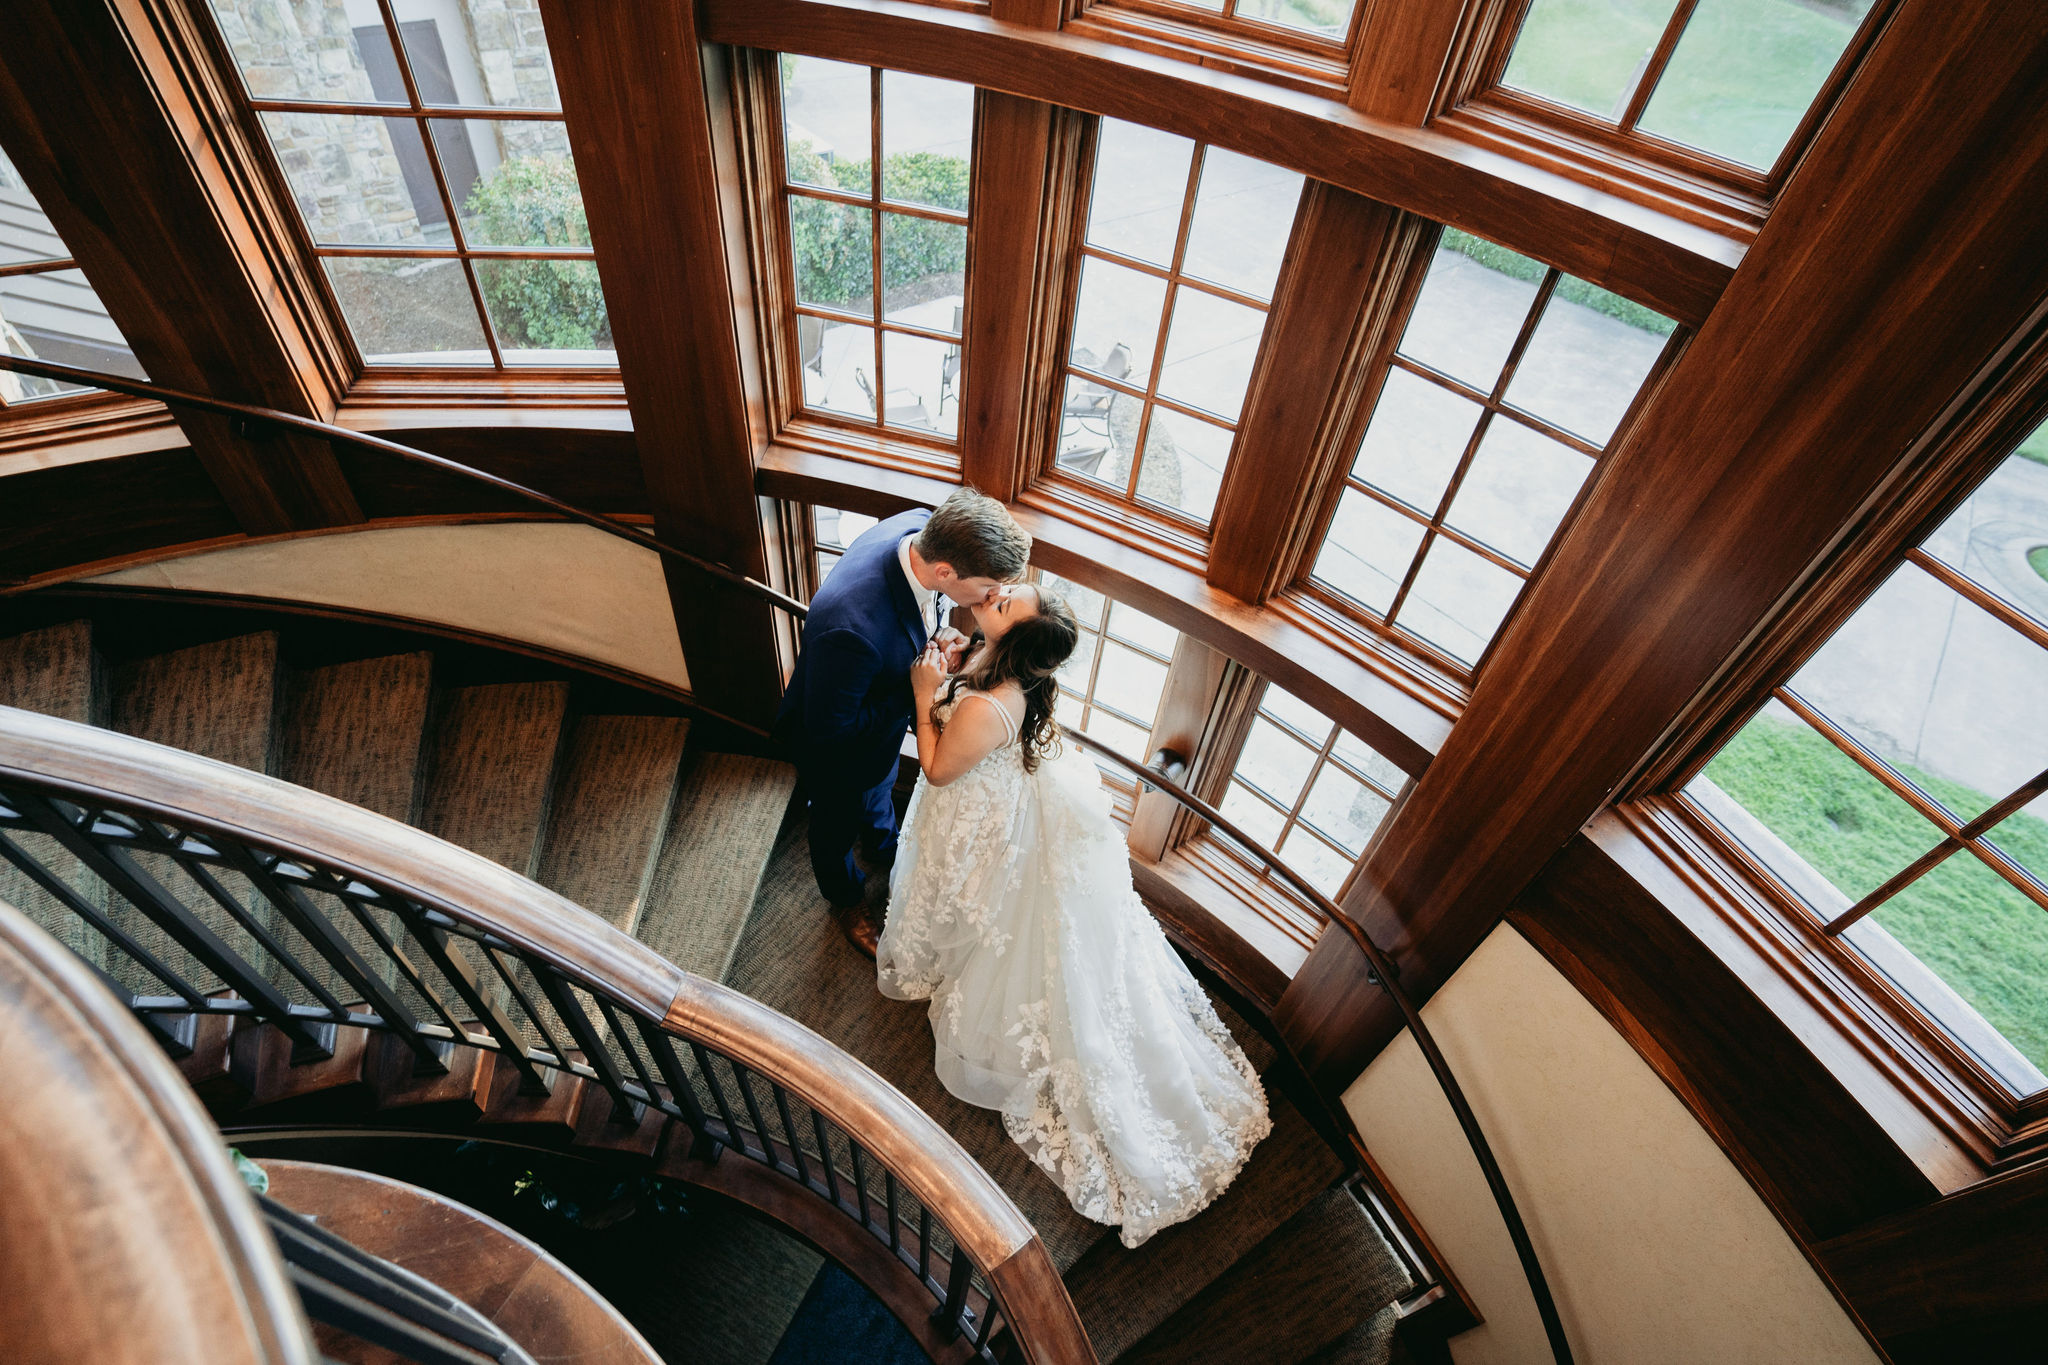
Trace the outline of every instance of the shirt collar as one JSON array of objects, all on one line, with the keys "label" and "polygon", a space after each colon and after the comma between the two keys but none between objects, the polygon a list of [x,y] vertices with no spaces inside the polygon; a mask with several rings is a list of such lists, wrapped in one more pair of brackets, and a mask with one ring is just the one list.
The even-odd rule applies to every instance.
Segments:
[{"label": "shirt collar", "polygon": [[907,535],[899,541],[897,548],[897,558],[903,574],[913,593],[922,618],[929,618],[932,614],[937,595],[936,591],[921,584],[913,571],[910,555],[910,544],[915,535]]}]

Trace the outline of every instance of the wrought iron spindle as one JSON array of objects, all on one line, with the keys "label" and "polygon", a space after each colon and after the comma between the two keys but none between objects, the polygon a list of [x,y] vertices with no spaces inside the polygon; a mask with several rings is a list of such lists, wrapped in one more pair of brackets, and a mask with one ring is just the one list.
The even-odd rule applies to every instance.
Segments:
[{"label": "wrought iron spindle", "polygon": [[751,1156],[746,1144],[744,1130],[737,1124],[723,1085],[718,1079],[709,1054],[702,1045],[692,1042],[690,1046],[709,1089],[716,1107],[725,1126],[728,1144],[736,1149],[743,1156]]},{"label": "wrought iron spindle", "polygon": [[841,1199],[840,1183],[826,1122],[816,1109],[811,1110],[813,1130],[820,1150],[828,1197],[833,1204],[838,1205]]},{"label": "wrought iron spindle", "polygon": [[951,1341],[960,1334],[967,1297],[974,1270],[972,1262],[955,1243],[948,1273],[945,1297],[931,1315],[931,1321],[945,1340]]},{"label": "wrought iron spindle", "polygon": [[609,1052],[603,1045],[589,1019],[565,981],[547,965],[539,962],[527,962],[534,980],[569,1030],[612,1101],[608,1122],[622,1126],[637,1125],[644,1111],[644,1104],[626,1089],[623,1076]]},{"label": "wrought iron spindle", "polygon": [[401,918],[407,920],[410,933],[495,1041],[501,1058],[510,1062],[520,1075],[519,1093],[528,1097],[550,1093],[552,1084],[530,1056],[514,1024],[494,1000],[488,999],[478,984],[474,968],[446,930],[433,925],[426,911],[414,910],[417,920],[401,911]]},{"label": "wrought iron spindle", "polygon": [[770,1129],[759,1106],[748,1070],[738,1062],[728,1058],[736,1083],[762,1149],[761,1159],[773,1169],[781,1170],[781,1163],[775,1153]]},{"label": "wrought iron spindle", "polygon": [[802,1148],[799,1133],[790,1110],[786,1093],[782,1085],[770,1081],[771,1095],[780,1118],[800,1183],[807,1185],[812,1184],[805,1153]]},{"label": "wrought iron spindle", "polygon": [[692,1156],[704,1160],[715,1160],[724,1143],[710,1134],[708,1124],[687,1071],[675,1048],[675,1040],[663,1031],[657,1022],[643,1016],[635,1016],[642,1039],[668,1086],[672,1098],[682,1110],[682,1116],[693,1132]]},{"label": "wrought iron spindle", "polygon": [[[40,861],[4,833],[0,833],[0,854],[27,876],[43,891],[85,922],[138,965],[165,985],[191,1009],[197,1011],[205,1009],[204,995],[125,930],[110,920],[68,884],[47,870]],[[127,994],[127,987],[119,987],[119,993]]]}]

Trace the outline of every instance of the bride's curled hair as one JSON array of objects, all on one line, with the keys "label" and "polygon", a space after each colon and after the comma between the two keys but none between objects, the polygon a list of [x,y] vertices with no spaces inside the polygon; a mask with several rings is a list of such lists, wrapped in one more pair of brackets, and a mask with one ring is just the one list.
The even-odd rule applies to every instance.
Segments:
[{"label": "bride's curled hair", "polygon": [[970,665],[949,679],[941,697],[935,699],[932,718],[935,729],[944,730],[939,703],[951,703],[962,688],[987,692],[1014,681],[1022,690],[1026,708],[1018,732],[1024,770],[1034,772],[1042,754],[1058,752],[1059,728],[1052,716],[1058,695],[1057,671],[1073,655],[1080,635],[1074,611],[1063,599],[1034,584],[1038,613],[1015,622],[994,641],[984,645],[978,634],[969,651]]}]

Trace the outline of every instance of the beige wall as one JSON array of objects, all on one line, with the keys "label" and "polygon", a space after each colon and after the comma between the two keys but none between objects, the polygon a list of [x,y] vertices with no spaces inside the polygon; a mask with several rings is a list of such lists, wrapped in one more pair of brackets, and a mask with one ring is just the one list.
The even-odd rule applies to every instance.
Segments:
[{"label": "beige wall", "polygon": [[[1712,1139],[1621,1035],[1510,926],[1500,926],[1425,1009],[1426,1018],[1469,1097],[1529,1225],[1578,1360],[1591,1365],[1872,1362],[1876,1356],[1792,1240]],[[1344,1101],[1374,1155],[1473,1296],[1487,1322],[1451,1343],[1458,1365],[1516,1365],[1550,1359],[1539,1317],[1479,1168],[1413,1041],[1405,1033],[1347,1090]]]},{"label": "beige wall", "polygon": [[323,535],[197,554],[114,572],[91,581],[273,597],[395,614],[548,647],[685,688],[689,684],[658,555],[589,527],[543,523],[495,523],[482,525],[376,529]]}]

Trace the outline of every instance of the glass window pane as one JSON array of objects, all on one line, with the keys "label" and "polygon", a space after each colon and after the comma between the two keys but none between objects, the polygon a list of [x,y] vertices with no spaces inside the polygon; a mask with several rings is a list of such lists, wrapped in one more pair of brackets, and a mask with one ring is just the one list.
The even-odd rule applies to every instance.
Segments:
[{"label": "glass window pane", "polygon": [[1183,265],[1184,272],[1262,298],[1270,299],[1289,239],[1303,181],[1301,174],[1213,147],[1206,150]]},{"label": "glass window pane", "polygon": [[587,260],[513,260],[479,259],[472,263],[506,365],[616,366],[617,357],[596,264]]},{"label": "glass window pane", "polygon": [[[146,375],[81,270],[69,269],[0,277],[0,342],[10,354],[145,379]],[[0,398],[7,402],[78,391],[81,386],[7,372],[0,379]]]},{"label": "glass window pane", "polygon": [[[1709,762],[1703,774],[1843,895],[1842,905],[1814,905],[1817,911],[1830,918],[1878,887],[1937,843],[1939,832],[1827,739],[1774,701],[1762,710]],[[1796,867],[1785,867],[1784,849],[1752,845],[1750,851],[1798,888],[1806,880]]]},{"label": "glass window pane", "polygon": [[1254,718],[1234,769],[1235,778],[1249,783],[1279,804],[1292,808],[1315,767],[1317,752],[1262,716]]},{"label": "glass window pane", "polygon": [[1296,730],[1307,740],[1318,747],[1329,738],[1333,723],[1314,708],[1284,689],[1269,683],[1262,694],[1259,710]]},{"label": "glass window pane", "polygon": [[802,374],[805,406],[869,420],[876,416],[869,394],[875,362],[875,331],[870,327],[853,323],[798,316],[800,340],[814,326],[816,338],[815,360],[806,360]]},{"label": "glass window pane", "polygon": [[1283,860],[1325,896],[1333,899],[1352,871],[1356,860],[1335,850],[1308,830],[1297,826],[1288,836],[1282,848]]},{"label": "glass window pane", "polygon": [[492,362],[462,263],[453,259],[327,258],[322,260],[346,320],[367,364],[434,364],[489,366]]},{"label": "glass window pane", "polygon": [[885,318],[958,334],[963,316],[967,229],[962,225],[886,212],[882,215]]},{"label": "glass window pane", "polygon": [[1194,145],[1189,139],[1146,127],[1107,118],[1100,120],[1086,241],[1103,248],[1164,266],[1170,266],[1178,236]]},{"label": "glass window pane", "polygon": [[416,86],[424,103],[558,109],[559,100],[538,4],[517,0],[446,0],[432,9],[455,12],[410,19],[405,17],[409,7],[397,6],[399,31]]},{"label": "glass window pane", "polygon": [[1255,19],[1336,39],[1346,36],[1354,7],[1353,0],[1240,0],[1234,12],[1237,17]]},{"label": "glass window pane", "polygon": [[538,121],[432,120],[430,127],[469,246],[537,247],[589,246],[589,235],[585,210],[564,124]]},{"label": "glass window pane", "polygon": [[1183,285],[1176,292],[1157,392],[1234,422],[1239,414],[1265,325],[1266,313]]},{"label": "glass window pane", "polygon": [[1166,675],[1166,666],[1113,641],[1103,641],[1103,655],[1096,682],[1094,701],[1110,706],[1127,717],[1149,726],[1156,714]]},{"label": "glass window pane", "polygon": [[1451,505],[1445,522],[1527,566],[1534,566],[1593,466],[1592,459],[1507,417],[1494,418]]},{"label": "glass window pane", "polygon": [[[1118,752],[1142,763],[1148,759],[1149,729],[1134,726],[1098,708],[1093,708],[1081,728],[1082,732],[1107,744]],[[1132,780],[1123,769],[1105,760],[1098,759],[1098,765],[1118,782],[1128,785]]]},{"label": "glass window pane", "polygon": [[883,72],[883,193],[886,198],[964,212],[968,209],[974,94],[972,85],[895,71]]},{"label": "glass window pane", "polygon": [[816,505],[813,509],[814,523],[814,540],[820,545],[842,550],[852,544],[863,534],[877,524],[876,518],[846,510]]},{"label": "glass window pane", "polygon": [[1182,511],[1195,520],[1206,523],[1211,517],[1234,438],[1232,430],[1162,408],[1154,408],[1147,431],[1145,458],[1139,472],[1136,495]]},{"label": "glass window pane", "polygon": [[2048,795],[2043,795],[2007,818],[1990,832],[1989,842],[2031,875],[2036,881],[2048,886]]},{"label": "glass window pane", "polygon": [[272,111],[260,115],[311,236],[320,244],[389,245],[451,245],[453,239],[425,144],[414,119]]},{"label": "glass window pane", "polygon": [[12,163],[0,151],[0,265],[20,264],[37,261],[67,259],[69,252]]},{"label": "glass window pane", "polygon": [[1120,492],[1125,486],[1141,401],[1078,376],[1068,376],[1055,462],[1064,470],[1110,483]]},{"label": "glass window pane", "polygon": [[873,287],[873,248],[870,210],[793,194],[789,196],[797,297],[799,302],[821,304],[867,314],[871,310]]},{"label": "glass window pane", "polygon": [[2042,698],[2048,695],[2048,653],[1911,564],[1902,566],[1824,645],[1790,682],[1791,689],[1964,821],[1974,817],[2048,766],[2048,727],[2040,723]]},{"label": "glass window pane", "polygon": [[1073,331],[1072,364],[1141,389],[1149,382],[1157,333],[1165,304],[1166,282],[1156,277],[1094,258],[1084,258]]},{"label": "glass window pane", "polygon": [[1399,624],[1467,665],[1476,663],[1520,591],[1523,580],[1460,545],[1438,535],[1427,550],[1415,582],[1396,619]]},{"label": "glass window pane", "polygon": [[1057,672],[1062,687],[1072,690],[1075,700],[1071,708],[1064,713],[1069,720],[1078,713],[1080,701],[1085,699],[1098,638],[1095,634],[1084,629],[1080,632],[1074,652]]},{"label": "glass window pane", "polygon": [[1112,637],[1133,644],[1170,659],[1179,641],[1179,631],[1123,603],[1111,603],[1107,629]]},{"label": "glass window pane", "polygon": [[1317,775],[1302,809],[1302,818],[1354,857],[1361,853],[1391,805],[1387,800],[1335,766],[1326,763]]},{"label": "glass window pane", "polygon": [[844,189],[863,196],[871,194],[871,73],[867,67],[784,53],[780,57],[787,175],[790,182]]},{"label": "glass window pane", "polygon": [[301,100],[330,103],[406,102],[403,84],[386,30],[372,5],[361,16],[365,22],[353,23],[338,5],[308,23],[273,4],[250,4],[245,0],[212,0],[212,10],[251,96],[258,99]]},{"label": "glass window pane", "polygon": [[1345,763],[1390,794],[1398,795],[1408,781],[1407,774],[1386,758],[1347,731],[1340,731],[1332,751],[1334,756]]},{"label": "glass window pane", "polygon": [[1398,368],[1391,368],[1352,469],[1354,476],[1398,498],[1428,515],[1433,515],[1466,447],[1483,408],[1439,384]]},{"label": "glass window pane", "polygon": [[1545,268],[1537,262],[1477,237],[1446,228],[1402,337],[1399,353],[1490,394],[1533,302]]},{"label": "glass window pane", "polygon": [[1039,571],[1039,581],[1069,604],[1075,613],[1084,632],[1101,627],[1108,603],[1104,595],[1095,590],[1054,574]]},{"label": "glass window pane", "polygon": [[1385,615],[1414,558],[1426,529],[1421,524],[1348,487],[1341,496],[1328,533],[1314,565],[1313,577],[1379,614]]},{"label": "glass window pane", "polygon": [[1795,0],[1699,0],[1640,121],[1641,129],[1762,170],[1774,163],[1871,6],[1872,0],[1838,0],[1824,5]]},{"label": "glass window pane", "polygon": [[1561,277],[1504,396],[1507,402],[1604,447],[1661,354],[1671,327],[1670,321],[1609,292],[1570,277]]},{"label": "glass window pane", "polygon": [[[1871,913],[1875,920],[2037,1067],[2048,1067],[2048,913],[1967,851],[1957,852]],[[1966,1038],[1971,1030],[1968,1021],[1947,1019],[1941,1001],[1919,996],[1920,1005]]]},{"label": "glass window pane", "polygon": [[2048,624],[2048,423],[2042,424],[2019,446],[1925,543],[1922,548],[2012,606]]},{"label": "glass window pane", "polygon": [[950,435],[957,431],[958,406],[951,388],[958,381],[958,344],[887,331],[883,332],[884,366],[888,389],[885,416],[887,425]]},{"label": "glass window pane", "polygon": [[1675,8],[1673,0],[1534,0],[1519,31],[1501,82],[1504,86],[1531,93],[1610,121],[1620,121],[1633,89]]},{"label": "glass window pane", "polygon": [[1260,797],[1249,787],[1239,781],[1231,781],[1218,810],[1240,827],[1252,839],[1270,849],[1279,838],[1285,826],[1286,813]]}]

